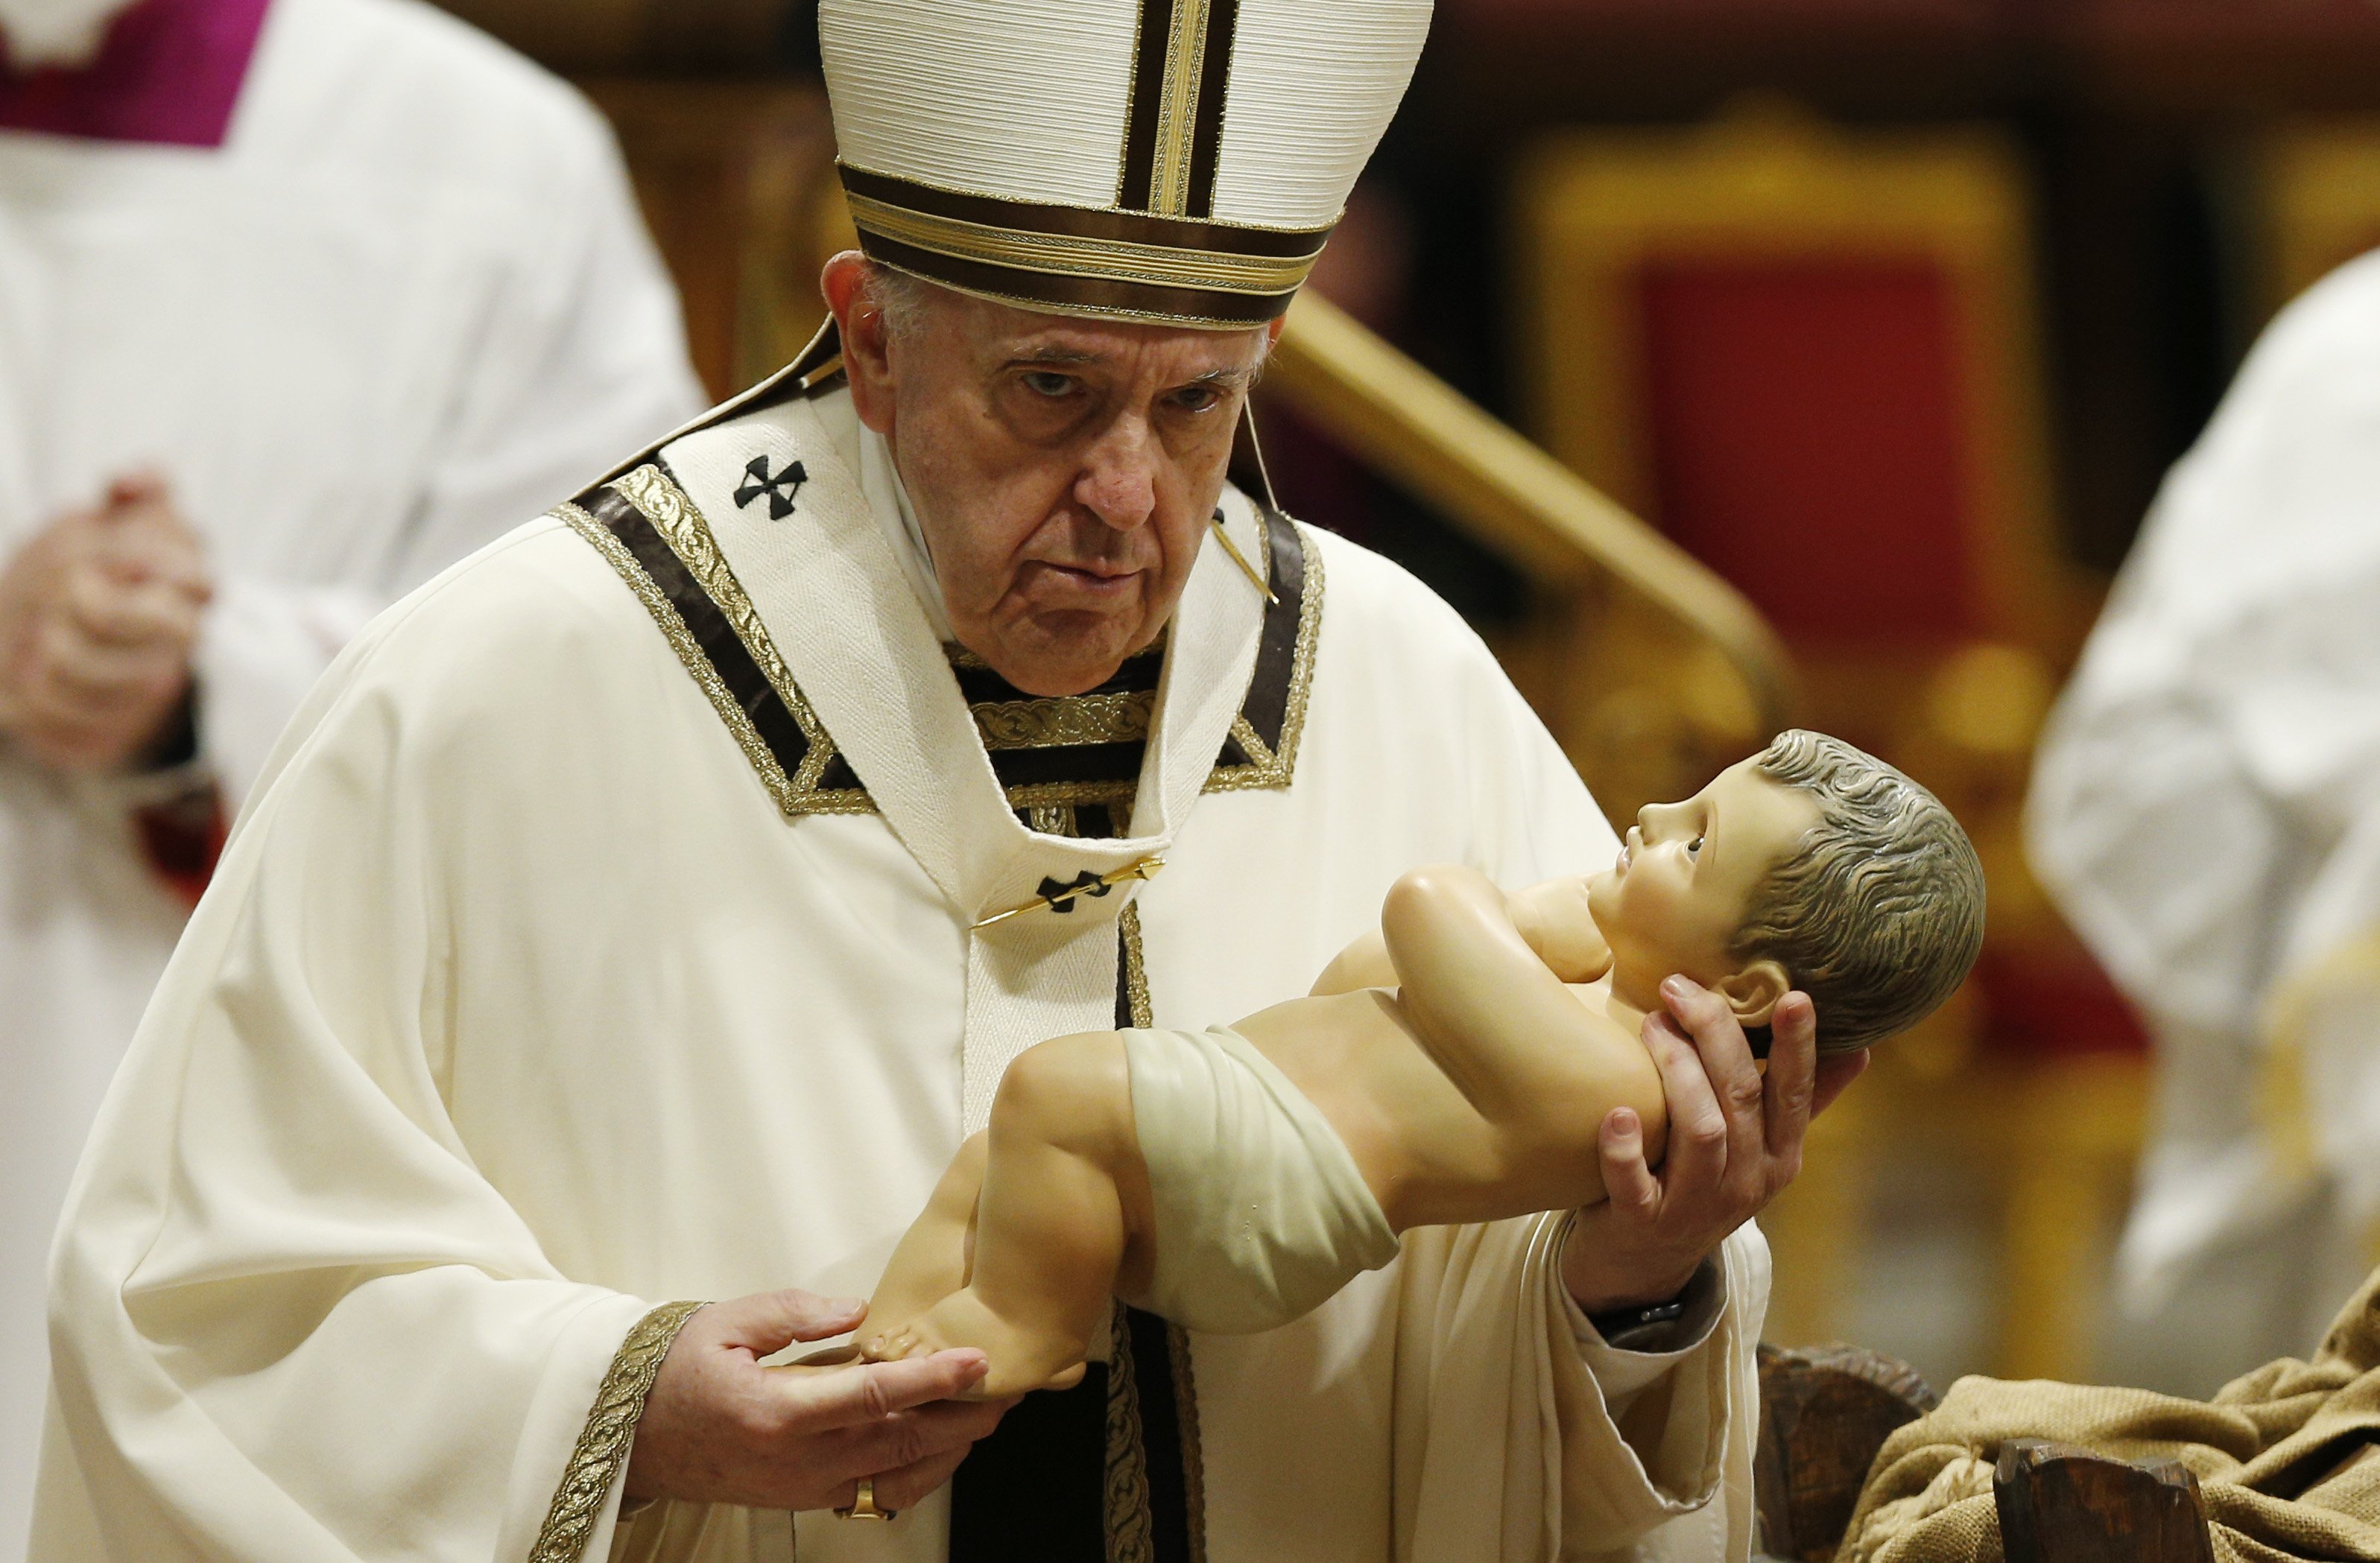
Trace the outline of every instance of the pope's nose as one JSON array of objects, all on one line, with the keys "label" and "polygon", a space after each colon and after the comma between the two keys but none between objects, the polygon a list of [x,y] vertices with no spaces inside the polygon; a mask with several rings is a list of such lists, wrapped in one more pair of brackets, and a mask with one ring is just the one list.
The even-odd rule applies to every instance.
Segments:
[{"label": "pope's nose", "polygon": [[1155,452],[1145,425],[1134,418],[1124,418],[1091,449],[1074,490],[1074,498],[1108,526],[1120,530],[1133,530],[1148,523],[1155,511]]}]

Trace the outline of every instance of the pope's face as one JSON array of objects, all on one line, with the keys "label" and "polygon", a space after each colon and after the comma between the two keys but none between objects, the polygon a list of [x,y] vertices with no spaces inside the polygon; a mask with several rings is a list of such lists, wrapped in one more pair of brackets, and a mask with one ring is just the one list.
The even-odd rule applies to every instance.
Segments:
[{"label": "pope's face", "polygon": [[956,636],[1017,688],[1040,697],[1075,694],[1095,686],[1160,634],[1181,596],[1222,487],[1235,429],[1267,343],[1263,329],[1226,333],[1051,317],[928,287],[925,308],[869,361],[865,341],[850,357],[862,416],[887,437],[930,553]]},{"label": "pope's face", "polygon": [[1691,799],[1641,809],[1614,867],[1592,878],[1588,907],[1612,952],[1614,990],[1642,1009],[1653,1009],[1659,982],[1681,973],[1706,987],[1718,988],[1742,964],[1731,950],[1754,893],[1767,876],[1820,821],[1819,806],[1809,793],[1768,780],[1749,758],[1729,769]]}]

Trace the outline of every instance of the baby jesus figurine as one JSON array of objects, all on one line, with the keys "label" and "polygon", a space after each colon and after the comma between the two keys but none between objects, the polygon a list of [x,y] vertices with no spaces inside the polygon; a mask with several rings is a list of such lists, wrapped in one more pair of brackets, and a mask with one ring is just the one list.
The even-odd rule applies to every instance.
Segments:
[{"label": "baby jesus figurine", "polygon": [[1063,1036],[1028,1048],[1004,1072],[987,1131],[965,1144],[891,1260],[856,1344],[879,1361],[971,1346],[990,1359],[981,1399],[1074,1384],[1116,1296],[1194,1330],[1246,1334],[1285,1325],[1396,1255],[1403,1230],[1576,1207],[1603,1199],[1597,1129],[1615,1108],[1636,1111],[1653,1160],[1666,1139],[1665,1092],[1639,1031],[1665,977],[1680,972],[1724,998],[1746,1028],[1760,1028],[1790,990],[1812,996],[1821,1053],[1860,1049],[1915,1024],[1963,980],[1983,939],[1984,878],[1971,843],[1940,802],[1900,772],[1837,739],[1794,730],[1683,802],[1644,808],[1611,869],[1507,895],[1477,871],[1452,866],[1408,872],[1388,892],[1379,927],[1334,959],[1308,996],[1207,1031],[1130,1030]]}]

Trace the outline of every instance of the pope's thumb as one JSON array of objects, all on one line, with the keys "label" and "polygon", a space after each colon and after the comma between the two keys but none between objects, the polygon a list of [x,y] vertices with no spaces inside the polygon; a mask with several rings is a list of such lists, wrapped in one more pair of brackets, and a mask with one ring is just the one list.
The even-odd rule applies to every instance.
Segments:
[{"label": "pope's thumb", "polygon": [[762,1357],[795,1342],[823,1339],[856,1327],[867,1312],[863,1300],[825,1298],[796,1288],[752,1295],[713,1306],[714,1327],[722,1330],[722,1344],[745,1348]]}]

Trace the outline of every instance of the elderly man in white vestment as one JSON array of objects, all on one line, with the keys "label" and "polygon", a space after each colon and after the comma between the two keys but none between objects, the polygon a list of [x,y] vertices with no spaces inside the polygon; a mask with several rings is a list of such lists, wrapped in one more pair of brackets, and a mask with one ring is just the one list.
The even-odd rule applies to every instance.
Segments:
[{"label": "elderly man in white vestment", "polygon": [[450,18],[407,0],[155,0],[116,18],[120,0],[0,0],[12,71],[0,77],[0,1559],[22,1556],[45,1387],[44,1262],[76,1155],[182,925],[212,846],[302,696],[348,638],[387,603],[698,407],[671,288],[646,237],[605,127],[568,89]]},{"label": "elderly man in white vestment", "polygon": [[1082,1387],[1007,1406],[966,1400],[981,1353],[840,1367],[762,1365],[800,1344],[836,1340],[1015,1053],[1043,1037],[1116,1023],[1199,1026],[1302,992],[1415,864],[1467,862],[1512,886],[1601,866],[1618,843],[1548,736],[1459,618],[1391,564],[1280,515],[1242,438],[1247,392],[1279,320],[1403,90],[1427,23],[1427,0],[1293,6],[1246,0],[829,0],[820,20],[846,189],[865,246],[825,270],[834,329],[784,371],[400,603],[350,648],[288,731],[162,987],[78,1175],[54,1266],[55,1399],[36,1528],[44,1558],[1007,1559],[1364,1562],[1745,1557],[1765,1249],[1747,1218],[1794,1172],[1806,1118],[1857,1066],[1815,1067],[1808,1000],[1780,1008],[1767,1088],[1723,1002],[1681,985],[1646,1035],[1668,1084],[1673,1151],[1656,1177],[1631,1114],[1603,1125],[1609,1203],[1487,1227],[1427,1230],[1306,1319],[1255,1337],[1196,1336],[1127,1309]]},{"label": "elderly man in white vestment", "polygon": [[2199,444],[2173,469],[2043,745],[2030,807],[2032,856],[2068,915],[2153,1024],[2158,1048],[2157,1124],[2119,1262],[2131,1337],[2159,1337],[2143,1370],[2193,1394],[2272,1356],[2303,1353],[2374,1262],[2380,1213],[2380,255],[2348,264],[2291,305],[2265,333]]}]

